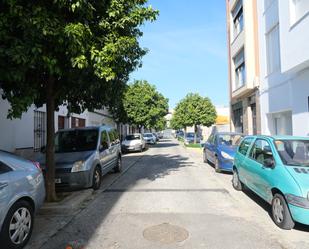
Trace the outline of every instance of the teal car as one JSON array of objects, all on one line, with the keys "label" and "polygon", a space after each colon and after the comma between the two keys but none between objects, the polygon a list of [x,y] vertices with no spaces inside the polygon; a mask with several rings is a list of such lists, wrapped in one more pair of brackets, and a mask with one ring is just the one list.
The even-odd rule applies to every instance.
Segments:
[{"label": "teal car", "polygon": [[232,183],[234,188],[240,191],[246,186],[271,205],[271,211],[272,218],[276,225],[283,229],[292,229],[296,221],[309,226],[309,137],[275,136],[276,137],[264,136],[247,136],[241,142],[236,153],[233,168],[233,178]]}]

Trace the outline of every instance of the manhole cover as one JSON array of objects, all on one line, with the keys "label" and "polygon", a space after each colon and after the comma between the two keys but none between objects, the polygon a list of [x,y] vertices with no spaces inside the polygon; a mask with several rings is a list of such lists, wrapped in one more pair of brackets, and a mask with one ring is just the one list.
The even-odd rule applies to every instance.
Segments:
[{"label": "manhole cover", "polygon": [[155,242],[159,242],[163,244],[167,244],[178,243],[183,241],[187,239],[189,235],[188,231],[183,228],[166,223],[150,227],[145,229],[143,233],[144,238],[150,241]]}]

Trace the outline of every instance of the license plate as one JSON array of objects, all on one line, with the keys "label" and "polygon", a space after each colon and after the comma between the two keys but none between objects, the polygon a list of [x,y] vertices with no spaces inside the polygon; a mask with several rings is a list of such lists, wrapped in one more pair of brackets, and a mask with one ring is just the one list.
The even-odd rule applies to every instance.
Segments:
[{"label": "license plate", "polygon": [[61,180],[62,179],[59,178],[55,179],[55,183],[58,184],[62,183],[61,182]]}]

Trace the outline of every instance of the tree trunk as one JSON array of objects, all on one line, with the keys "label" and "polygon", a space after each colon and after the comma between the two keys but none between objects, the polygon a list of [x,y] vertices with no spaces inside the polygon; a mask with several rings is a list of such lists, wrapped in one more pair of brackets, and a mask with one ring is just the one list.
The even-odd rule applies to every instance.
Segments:
[{"label": "tree trunk", "polygon": [[46,95],[47,123],[47,134],[46,157],[46,198],[48,202],[56,201],[57,199],[55,189],[55,172],[54,149],[54,135],[55,131],[54,122],[55,103],[54,90],[54,80],[51,76],[47,83],[46,91]]},{"label": "tree trunk", "polygon": [[194,125],[194,144],[198,143],[197,142],[197,125]]}]

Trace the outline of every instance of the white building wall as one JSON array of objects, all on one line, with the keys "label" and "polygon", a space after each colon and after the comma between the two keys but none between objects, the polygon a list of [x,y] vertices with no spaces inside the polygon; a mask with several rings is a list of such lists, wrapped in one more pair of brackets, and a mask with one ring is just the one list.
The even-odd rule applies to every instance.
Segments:
[{"label": "white building wall", "polygon": [[[258,1],[259,37],[261,81],[260,92],[262,134],[270,135],[280,134],[306,136],[309,132],[309,115],[308,111],[309,81],[309,69],[307,63],[309,59],[308,31],[309,29],[308,17],[306,16],[296,24],[291,26],[289,15],[289,1],[283,1],[273,0],[269,7],[264,10],[264,1]],[[267,65],[266,33],[270,31],[279,21],[280,39],[280,70],[269,74],[267,73]],[[303,51],[302,55],[299,54],[300,50]],[[307,39],[305,44],[303,39]],[[295,25],[299,25],[296,29]]]},{"label": "white building wall", "polygon": [[[34,147],[34,112],[35,110],[47,113],[46,112],[46,107],[44,106],[40,108],[35,108],[35,106],[31,106],[27,112],[22,115],[21,119],[15,119],[11,120],[7,119],[7,114],[10,107],[8,102],[0,98],[0,149],[13,152],[17,149],[28,149]],[[86,120],[86,126],[98,126],[103,124],[112,126],[116,128],[116,124],[106,109],[103,110],[96,110],[96,113],[86,111],[81,114],[71,114],[71,117],[81,118]],[[59,130],[58,129],[58,115],[63,116],[68,116],[68,109],[64,106],[60,106],[58,112],[55,112],[55,131]],[[71,118],[68,119],[68,127],[71,127]]]}]

